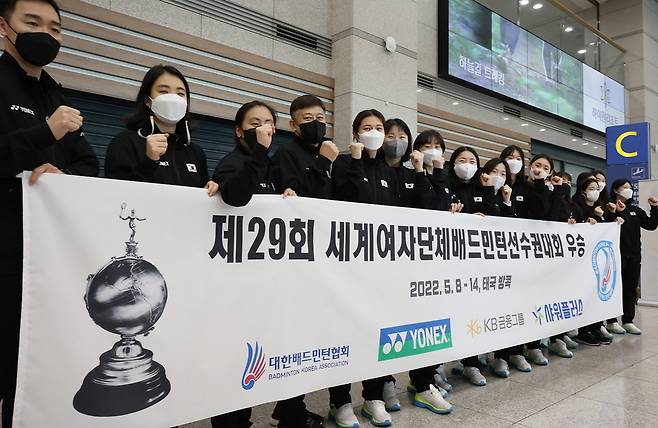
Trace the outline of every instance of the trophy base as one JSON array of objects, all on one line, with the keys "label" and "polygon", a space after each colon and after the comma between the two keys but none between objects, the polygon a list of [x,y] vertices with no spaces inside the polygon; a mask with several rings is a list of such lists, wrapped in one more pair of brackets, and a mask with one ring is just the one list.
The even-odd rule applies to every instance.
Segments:
[{"label": "trophy base", "polygon": [[112,350],[101,355],[100,364],[86,376],[80,389],[76,394],[73,401],[73,406],[78,412],[92,416],[105,417],[118,416],[137,412],[153,405],[165,398],[171,390],[171,386],[166,376],[164,367],[152,359],[153,355],[151,351],[142,349],[140,343],[133,339],[123,340],[114,345]]}]

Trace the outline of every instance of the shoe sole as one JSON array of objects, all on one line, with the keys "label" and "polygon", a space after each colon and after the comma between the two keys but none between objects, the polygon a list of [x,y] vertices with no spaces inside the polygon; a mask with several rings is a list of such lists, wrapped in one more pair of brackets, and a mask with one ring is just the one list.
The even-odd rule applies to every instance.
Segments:
[{"label": "shoe sole", "polygon": [[379,427],[387,427],[392,425],[392,421],[376,422],[373,417],[373,416],[369,414],[366,410],[362,408],[361,412],[362,416],[363,416],[369,420],[372,425]]},{"label": "shoe sole", "polygon": [[352,425],[345,425],[338,423],[334,416],[331,414],[329,414],[329,420],[334,423],[337,427],[344,428],[360,428],[360,426],[358,422]]},{"label": "shoe sole", "polygon": [[510,374],[510,372],[509,371],[503,372],[497,372],[492,370],[493,374],[498,377],[503,378],[509,378]]},{"label": "shoe sole", "polygon": [[642,335],[641,331],[640,333],[635,333],[627,331],[626,333],[629,334],[633,335],[638,336]]},{"label": "shoe sole", "polygon": [[396,412],[401,410],[401,406],[399,403],[393,406],[385,406],[386,411],[391,412]]},{"label": "shoe sole", "polygon": [[413,405],[417,407],[426,409],[436,414],[448,414],[452,412],[453,411],[453,407],[449,407],[451,408],[445,410],[441,409],[438,409],[428,404],[415,400],[413,400]]},{"label": "shoe sole", "polygon": [[622,335],[626,334],[626,331],[620,332],[606,329],[609,333],[613,334]]},{"label": "shoe sole", "polygon": [[561,354],[557,352],[553,351],[550,349],[549,348],[548,352],[559,357],[567,359],[572,358],[573,358],[573,354]]},{"label": "shoe sole", "polygon": [[602,345],[599,343],[589,343],[578,339],[574,340],[578,343],[588,346],[592,346],[594,347]]},{"label": "shoe sole", "polygon": [[473,382],[469,379],[465,377],[465,378],[471,385],[481,387],[486,386],[486,381],[483,383],[475,383]]}]

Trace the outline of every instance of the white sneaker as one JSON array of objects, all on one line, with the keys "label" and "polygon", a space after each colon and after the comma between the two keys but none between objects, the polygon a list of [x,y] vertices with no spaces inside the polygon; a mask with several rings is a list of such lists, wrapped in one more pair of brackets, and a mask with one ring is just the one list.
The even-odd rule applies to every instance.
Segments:
[{"label": "white sneaker", "polygon": [[523,355],[511,355],[510,358],[510,364],[518,370],[522,372],[531,372],[532,368]]},{"label": "white sneaker", "polygon": [[421,393],[416,393],[413,402],[414,405],[418,407],[425,408],[437,414],[447,414],[453,411],[453,406],[441,396],[440,392],[432,385],[430,385],[430,389]]},{"label": "white sneaker", "polygon": [[622,327],[627,333],[635,335],[641,335],[642,331],[632,323],[626,323],[622,324]]},{"label": "white sneaker", "polygon": [[565,334],[562,338],[562,340],[566,345],[568,349],[577,349],[578,347],[578,343],[573,340],[568,334]]},{"label": "white sneaker", "polygon": [[577,336],[578,334],[578,329],[576,329],[569,331],[567,334],[568,336],[572,338]]},{"label": "white sneaker", "polygon": [[618,334],[626,334],[626,330],[617,322],[613,322],[615,323],[610,323],[606,325],[606,329],[611,333]]},{"label": "white sneaker", "polygon": [[[441,393],[443,397],[446,397],[448,394],[452,389],[452,385],[445,382],[443,380],[439,374],[435,374],[434,376],[435,384]],[[446,386],[450,388],[450,389],[446,388]]]},{"label": "white sneaker", "polygon": [[600,327],[601,335],[604,337],[609,339],[613,339],[613,335],[605,328],[607,327],[602,326]]},{"label": "white sneaker", "polygon": [[354,413],[353,407],[351,403],[347,403],[338,408],[331,404],[329,419],[335,423],[337,427],[344,428],[359,428],[359,423]]},{"label": "white sneaker", "polygon": [[386,410],[390,412],[394,411],[398,411],[401,409],[400,402],[398,398],[394,382],[390,381],[384,384],[383,395]]},{"label": "white sneaker", "polygon": [[541,349],[528,349],[526,355],[527,359],[529,359],[532,363],[537,365],[544,366],[548,365],[548,361],[546,357],[542,353]]},{"label": "white sneaker", "polygon": [[435,380],[437,385],[448,392],[452,391],[453,387],[448,381],[447,375],[445,372],[445,368],[443,364],[440,364],[436,370]]},{"label": "white sneaker", "polygon": [[510,375],[509,367],[506,361],[500,358],[496,358],[489,363],[489,367],[496,376],[504,378],[508,378]]},{"label": "white sneaker", "polygon": [[563,358],[573,358],[573,353],[567,349],[567,346],[565,342],[559,339],[558,338],[555,342],[551,342],[548,347],[549,352],[551,352]]},{"label": "white sneaker", "polygon": [[384,401],[380,400],[366,400],[363,405],[361,411],[363,416],[367,418],[374,426],[381,427],[386,427],[392,425],[392,419],[390,415],[386,410]]},{"label": "white sneaker", "polygon": [[481,374],[480,370],[476,367],[465,367],[463,371],[463,375],[468,381],[474,385],[479,386],[486,386],[486,378]]}]

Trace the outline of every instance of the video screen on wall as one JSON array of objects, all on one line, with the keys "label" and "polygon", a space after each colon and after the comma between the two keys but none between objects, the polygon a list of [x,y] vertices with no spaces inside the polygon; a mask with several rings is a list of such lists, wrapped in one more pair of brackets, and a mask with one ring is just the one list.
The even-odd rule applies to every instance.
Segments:
[{"label": "video screen on wall", "polygon": [[448,33],[448,74],[454,77],[604,133],[606,127],[624,123],[624,89],[622,85],[513,23],[491,11],[474,0],[449,0]]}]

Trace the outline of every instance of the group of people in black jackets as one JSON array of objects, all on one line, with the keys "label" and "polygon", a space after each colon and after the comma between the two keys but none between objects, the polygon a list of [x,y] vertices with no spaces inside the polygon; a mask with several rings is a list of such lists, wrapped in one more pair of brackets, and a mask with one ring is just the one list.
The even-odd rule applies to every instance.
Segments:
[{"label": "group of people in black jackets", "polygon": [[[387,119],[374,108],[358,113],[352,124],[353,140],[347,153],[341,154],[336,144],[326,137],[326,108],[316,96],[302,95],[291,102],[289,127],[294,133],[293,141],[270,154],[277,127],[277,113],[263,101],[251,101],[237,109],[234,126],[235,146],[209,176],[204,151],[192,140],[190,130],[190,89],[184,76],[171,65],[156,65],[147,72],[137,95],[134,112],[126,121],[126,129],[114,138],[107,150],[105,169],[107,178],[205,188],[210,197],[220,196],[229,205],[245,206],[255,194],[276,194],[445,211],[486,216],[500,216],[574,223],[620,222],[624,313],[621,325],[613,319],[550,338],[548,351],[568,359],[577,343],[594,346],[611,343],[613,334],[642,333],[633,323],[641,260],[640,229],[655,230],[658,226],[658,198],[650,197],[650,214],[630,203],[633,193],[629,180],[614,181],[608,194],[603,172],[585,173],[577,178],[575,195],[571,197],[571,176],[555,171],[550,156],[539,154],[526,163],[523,150],[515,146],[506,147],[498,157],[481,165],[477,152],[472,147],[460,146],[445,160],[446,145],[439,131],[422,131],[415,139],[402,119]],[[82,112],[67,106],[59,85],[42,68],[55,59],[62,39],[59,9],[54,1],[30,2],[4,0],[0,12],[0,30],[8,42],[0,59],[0,77],[6,89],[0,96],[0,188],[4,202],[0,211],[0,280],[3,348],[0,397],[3,401],[3,427],[10,428],[15,393],[22,278],[22,206],[20,181],[15,177],[23,171],[32,171],[30,184],[37,183],[42,173],[60,173],[90,176],[98,175],[98,160],[82,133]],[[496,351],[485,363],[476,356],[462,359],[453,370],[478,386],[487,384],[480,370],[486,363],[495,375],[508,378],[511,366],[524,373],[532,370],[531,364],[548,365],[540,341]],[[445,397],[452,388],[442,364],[409,372],[413,404],[438,414],[451,413],[452,407]],[[391,412],[401,409],[393,376],[364,380],[362,414],[376,426],[392,425]],[[304,395],[278,402],[272,416],[274,426],[295,428],[324,426],[324,418],[305,409]],[[330,419],[339,427],[358,428],[348,384],[330,388]],[[211,418],[212,427],[249,427],[251,410],[245,409]]]},{"label": "group of people in black jackets", "polygon": [[[110,178],[172,184],[206,188],[210,197],[218,193],[226,203],[236,206],[246,206],[254,194],[281,194],[285,197],[297,196],[472,214],[591,224],[612,221],[622,224],[622,268],[624,283],[624,314],[621,326],[616,319],[583,327],[573,337],[566,333],[549,338],[548,352],[570,359],[578,342],[593,346],[612,343],[612,334],[639,334],[640,330],[634,325],[635,289],[638,283],[640,263],[639,228],[654,229],[658,226],[657,198],[650,198],[651,214],[626,202],[632,199],[631,183],[625,179],[613,183],[610,196],[605,191],[605,174],[600,171],[582,174],[577,178],[575,195],[571,197],[571,176],[554,171],[553,160],[547,155],[536,155],[526,164],[523,150],[515,146],[504,148],[499,157],[482,164],[474,148],[463,146],[454,150],[448,163],[444,160],[445,143],[440,133],[434,130],[423,131],[414,141],[409,127],[400,119],[386,119],[379,111],[371,109],[360,112],[352,123],[353,140],[348,153],[340,154],[337,146],[326,137],[326,110],[322,101],[313,95],[302,95],[291,102],[289,125],[294,134],[293,141],[269,155],[276,133],[277,115],[273,108],[261,101],[248,102],[238,109],[234,124],[235,148],[217,164],[211,177],[205,172],[206,159],[202,149],[191,140],[189,129],[189,89],[184,76],[172,66],[158,65],[147,72],[138,94],[135,113],[127,120],[128,127],[109,144],[106,160],[106,175]],[[508,378],[511,366],[523,372],[532,371],[532,365],[548,365],[541,341],[495,351],[492,359],[484,363],[476,355],[462,360],[452,369],[478,387],[487,384],[480,368],[486,363],[495,375]],[[411,370],[409,389],[414,395],[413,404],[439,414],[451,413],[452,407],[445,397],[452,388],[441,365]],[[390,413],[400,409],[393,376],[363,380],[363,405],[360,412],[376,426],[388,426],[393,422]],[[279,427],[316,427],[323,425],[323,418],[307,410],[301,396],[278,402],[272,418]],[[339,427],[356,427],[360,424],[354,413],[349,384],[330,388],[330,417]],[[211,418],[214,426],[249,426],[250,408]]]}]

